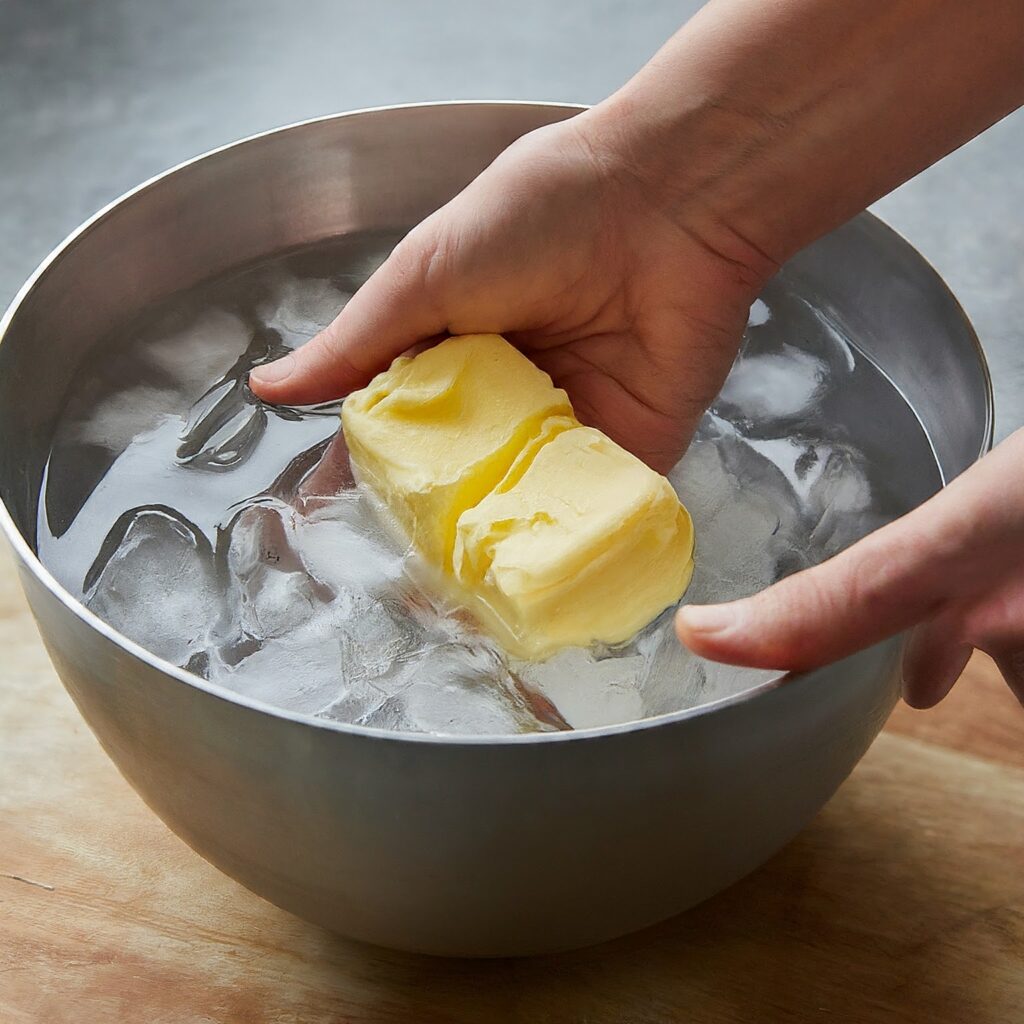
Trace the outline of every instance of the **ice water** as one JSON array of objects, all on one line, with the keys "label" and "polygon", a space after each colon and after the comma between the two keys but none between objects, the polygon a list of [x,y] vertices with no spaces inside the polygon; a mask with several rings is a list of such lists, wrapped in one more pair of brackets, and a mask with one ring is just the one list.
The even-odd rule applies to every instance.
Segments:
[{"label": "ice water", "polygon": [[[773,674],[704,662],[681,648],[673,637],[671,609],[619,648],[568,649],[542,663],[517,662],[476,631],[465,616],[416,584],[415,554],[404,549],[353,480],[338,425],[339,405],[299,408],[265,406],[246,388],[247,371],[302,344],[328,324],[394,244],[394,236],[358,235],[247,268],[180,294],[97,346],[80,369],[55,433],[39,509],[37,553],[62,584],[98,615],[152,653],[218,685],[282,709],[383,729],[460,734],[498,734],[586,728],[640,719],[706,703],[750,688]],[[737,364],[671,480],[694,517],[697,542],[695,575],[684,601],[718,601],[744,596],[830,556],[925,499],[942,483],[927,436],[900,394],[825,314],[789,288],[784,274],[755,302]]]}]

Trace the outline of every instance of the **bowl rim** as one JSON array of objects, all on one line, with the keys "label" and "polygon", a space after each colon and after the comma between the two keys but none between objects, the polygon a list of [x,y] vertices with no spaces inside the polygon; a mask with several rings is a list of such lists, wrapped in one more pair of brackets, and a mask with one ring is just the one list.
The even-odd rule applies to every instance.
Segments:
[{"label": "bowl rim", "polygon": [[[5,502],[0,498],[0,529],[18,560],[40,586],[83,623],[113,645],[165,676],[210,696],[276,718],[334,733],[390,742],[489,747],[578,742],[667,727],[749,702],[796,681],[812,681],[827,671],[828,666],[801,673],[783,672],[741,691],[698,706],[623,723],[561,731],[518,734],[457,734],[402,732],[321,718],[311,714],[289,711],[236,692],[191,673],[155,655],[105,622],[62,586],[39,559],[17,527]],[[152,189],[171,176],[199,162],[270,137],[320,123],[402,110],[444,107],[512,107],[562,110],[569,117],[587,110],[589,105],[568,102],[504,99],[455,99],[378,105],[316,116],[254,133],[192,156],[154,175],[106,203],[71,232],[45,256],[11,300],[0,320],[0,345],[4,340],[22,305],[54,264],[78,245],[100,223],[117,208]],[[856,216],[875,222],[928,271],[949,302],[971,341],[983,376],[986,409],[982,445],[977,458],[981,458],[992,446],[994,434],[994,399],[991,372],[977,333],[963,307],[931,263],[900,234],[874,214],[866,210]]]}]

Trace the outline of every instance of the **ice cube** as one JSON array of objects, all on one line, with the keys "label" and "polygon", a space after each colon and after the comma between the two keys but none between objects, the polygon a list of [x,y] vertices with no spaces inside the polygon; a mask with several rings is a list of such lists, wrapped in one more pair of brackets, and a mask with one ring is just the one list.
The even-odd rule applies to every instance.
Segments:
[{"label": "ice cube", "polygon": [[817,561],[830,557],[861,538],[884,521],[874,508],[872,490],[862,458],[848,447],[834,446],[823,459],[821,468],[808,492],[806,504],[811,526],[808,536],[808,546]]},{"label": "ice cube", "polygon": [[141,384],[133,387],[106,394],[78,418],[63,428],[67,433],[65,440],[78,444],[99,446],[119,455],[134,440],[141,437],[158,423],[170,416],[181,415],[184,399],[173,389]]},{"label": "ice cube", "polygon": [[456,734],[502,734],[558,728],[546,717],[538,718],[507,671],[498,652],[481,641],[433,643],[422,639],[382,665],[381,661],[361,669],[359,663],[345,662],[344,692],[322,715],[334,720],[398,731]]},{"label": "ice cube", "polygon": [[747,437],[743,440],[755,452],[762,456],[783,474],[793,491],[798,503],[802,506],[806,505],[813,485],[820,475],[825,461],[831,449],[802,438],[767,438],[763,439]]},{"label": "ice cube", "polygon": [[704,677],[699,699],[685,706],[699,706],[741,693],[768,681],[779,677],[781,673],[777,670],[745,668],[698,659]]},{"label": "ice cube", "polygon": [[287,274],[283,274],[276,280],[272,296],[261,303],[258,310],[266,327],[277,332],[283,345],[289,348],[299,347],[330,324],[351,297],[350,293],[341,291],[330,280],[315,278],[300,278]]},{"label": "ice cube", "polygon": [[210,632],[223,611],[208,540],[194,526],[172,511],[158,508],[141,509],[121,518],[112,531],[86,580],[85,603],[94,613],[160,657],[182,667],[208,646]]},{"label": "ice cube", "polygon": [[512,668],[526,686],[537,691],[550,701],[565,722],[575,730],[638,720],[645,716],[643,684],[647,669],[646,659],[638,652],[620,656],[599,657],[585,648],[569,648],[540,663],[516,663]]},{"label": "ice cube", "polygon": [[302,518],[301,524],[294,529],[294,541],[297,552],[308,572],[318,580],[336,590],[350,589],[370,593],[394,590],[403,574],[404,555],[393,546],[387,545],[381,535],[367,528],[367,513],[363,496],[359,491],[349,491],[329,499],[325,498]]},{"label": "ice cube", "polygon": [[242,635],[262,640],[292,634],[307,626],[318,610],[330,602],[335,595],[310,576],[292,543],[294,510],[280,502],[269,500],[246,507],[234,518],[227,531],[226,563],[229,576],[229,598],[237,610],[238,629]]},{"label": "ice cube", "polygon": [[694,706],[701,702],[705,678],[700,659],[680,644],[674,633],[674,620],[675,608],[666,611],[635,638],[632,647],[645,664],[640,683],[644,715],[651,716],[663,714]]},{"label": "ice cube", "polygon": [[337,433],[327,442],[314,465],[302,468],[293,485],[293,495],[301,504],[304,509],[315,507],[321,498],[328,499],[335,496],[342,497],[353,492],[355,481],[345,438],[339,426]]},{"label": "ice cube", "polygon": [[338,623],[342,655],[342,670],[346,679],[369,679],[383,692],[392,692],[406,683],[402,671],[407,663],[421,656],[429,644],[429,639],[423,630],[394,598],[382,599],[364,594],[353,594]]},{"label": "ice cube", "polygon": [[763,299],[759,298],[752,303],[748,316],[748,327],[755,327],[761,326],[766,323],[771,319],[771,309]]},{"label": "ice cube", "polygon": [[405,706],[401,699],[394,696],[387,697],[382,695],[380,701],[354,718],[339,718],[342,713],[351,714],[352,706],[347,700],[340,703],[331,709],[330,717],[363,726],[391,731],[417,732],[422,730],[417,729],[415,723],[406,712]]},{"label": "ice cube", "polygon": [[783,431],[786,425],[803,417],[820,401],[828,382],[828,366],[825,361],[810,353],[785,343],[778,352],[740,355],[714,404],[715,412],[733,422],[744,424],[756,423],[759,431],[769,429]]},{"label": "ice cube", "polygon": [[212,308],[192,317],[184,328],[170,329],[141,349],[141,354],[159,381],[163,380],[174,386],[184,400],[184,408],[209,389],[211,383],[224,377],[238,362],[250,345],[252,330],[241,316],[220,308]]},{"label": "ice cube", "polygon": [[375,724],[381,728],[389,728],[384,724],[380,724],[381,718],[378,714],[379,709],[389,700],[390,695],[377,687],[369,679],[348,677],[341,680],[340,695],[318,714],[322,717],[349,724]]},{"label": "ice cube", "polygon": [[694,575],[685,600],[700,602],[730,600],[752,594],[776,579],[779,555],[792,549],[794,533],[800,522],[801,510],[797,495],[783,472],[726,425],[718,426],[706,426],[703,438],[694,443],[681,463],[670,473],[670,480],[693,516],[696,538]]},{"label": "ice cube", "polygon": [[682,645],[674,635],[673,608],[653,623],[632,642],[645,667],[641,683],[644,717],[651,717],[707,704],[744,691],[778,675],[775,671],[744,668],[719,664],[696,656]]},{"label": "ice cube", "polygon": [[215,657],[210,660],[205,674],[208,679],[238,693],[295,713],[318,714],[336,702],[342,689],[340,644],[336,638],[293,638],[267,639],[234,665]]},{"label": "ice cube", "polygon": [[430,647],[406,664],[407,683],[370,714],[363,717],[359,723],[406,731],[461,735],[504,734],[551,729],[550,726],[534,717],[496,653],[482,644],[475,645],[452,643]]}]

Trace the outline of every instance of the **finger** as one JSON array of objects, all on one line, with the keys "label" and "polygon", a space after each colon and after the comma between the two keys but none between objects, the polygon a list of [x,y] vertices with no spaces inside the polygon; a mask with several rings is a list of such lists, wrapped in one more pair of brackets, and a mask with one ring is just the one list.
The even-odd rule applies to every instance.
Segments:
[{"label": "finger", "polygon": [[932,707],[944,698],[961,675],[973,652],[972,646],[963,640],[962,635],[947,614],[916,626],[903,657],[903,698],[912,707],[922,709]]},{"label": "finger", "polygon": [[949,556],[929,527],[928,517],[914,513],[886,527],[825,563],[787,578],[752,597],[727,604],[682,607],[677,617],[677,632],[681,641],[698,655],[735,665],[791,670],[807,670],[845,656],[899,632],[937,612],[947,585]]},{"label": "finger", "polygon": [[308,343],[278,361],[254,369],[250,375],[250,386],[258,397],[273,403],[309,404],[336,399],[363,385],[406,349],[428,337],[444,333],[447,325],[428,286],[426,272],[430,259],[428,247],[415,232],[407,237],[359,290],[332,323]]},{"label": "finger", "polygon": [[[1024,561],[1024,549],[1004,546],[1001,552],[1004,578],[1000,580],[997,572],[992,572],[990,585],[976,600],[967,604],[962,615],[962,635],[976,648],[990,655],[996,662],[1005,680],[1018,699],[1024,704],[1024,576],[1020,568]],[[1019,506],[1015,515],[1020,516]]]},{"label": "finger", "polygon": [[[1024,431],[1020,431],[917,509],[821,565],[788,578],[753,597],[732,604],[683,607],[676,618],[679,639],[699,655],[736,665],[803,671],[837,659],[938,615],[945,604],[991,590],[992,581],[1020,563],[1006,554],[1024,544],[1024,518],[1018,513],[1022,503],[1019,466],[1024,450]],[[970,630],[966,640],[985,650]]]},{"label": "finger", "polygon": [[[735,665],[806,671],[935,617],[950,600],[966,601],[991,590],[992,582],[1021,564],[1015,553],[1024,543],[1020,465],[1024,450],[1024,432],[1019,431],[922,506],[830,560],[787,579],[753,597],[728,604],[683,607],[675,623],[680,640],[698,654]],[[964,635],[976,647],[989,650],[970,628]]]},{"label": "finger", "polygon": [[995,661],[1005,681],[1020,703],[1024,706],[1024,648],[996,656]]}]

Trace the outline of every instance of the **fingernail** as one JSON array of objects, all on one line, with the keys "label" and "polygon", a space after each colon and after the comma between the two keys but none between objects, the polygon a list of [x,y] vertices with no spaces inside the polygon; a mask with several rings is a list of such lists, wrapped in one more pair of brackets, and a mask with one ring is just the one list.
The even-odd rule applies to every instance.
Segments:
[{"label": "fingernail", "polygon": [[295,359],[293,354],[289,354],[280,359],[273,362],[256,367],[250,372],[250,378],[265,384],[273,384],[281,382],[291,375],[295,367]]},{"label": "fingernail", "polygon": [[679,617],[689,629],[695,632],[707,634],[723,632],[735,626],[739,615],[731,605],[717,604],[719,605],[687,605],[680,610]]}]

